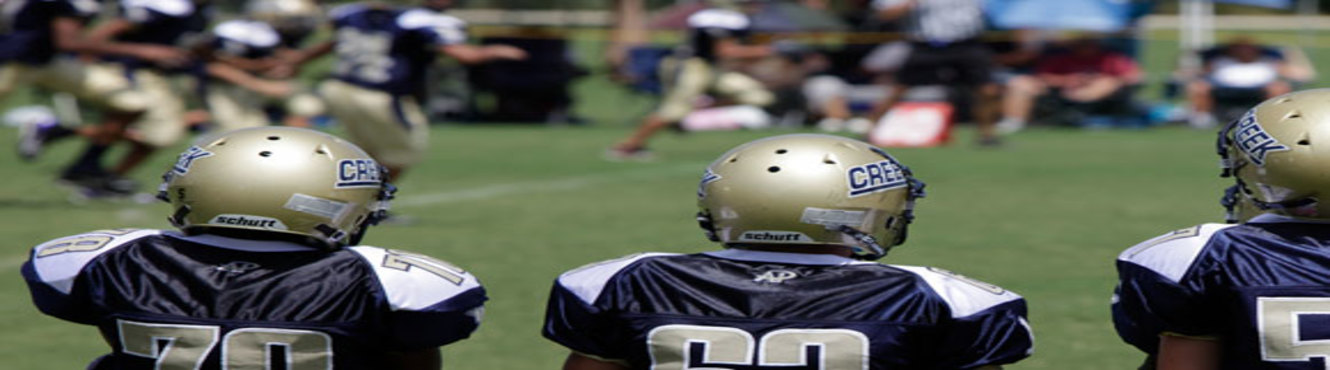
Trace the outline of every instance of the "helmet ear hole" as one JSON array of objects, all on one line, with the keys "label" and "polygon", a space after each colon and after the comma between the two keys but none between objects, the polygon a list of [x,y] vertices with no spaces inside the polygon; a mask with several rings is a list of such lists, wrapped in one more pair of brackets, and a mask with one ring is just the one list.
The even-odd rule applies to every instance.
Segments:
[{"label": "helmet ear hole", "polygon": [[778,166],[772,166],[768,168],[767,171],[771,173],[776,173],[781,171],[781,168]]}]

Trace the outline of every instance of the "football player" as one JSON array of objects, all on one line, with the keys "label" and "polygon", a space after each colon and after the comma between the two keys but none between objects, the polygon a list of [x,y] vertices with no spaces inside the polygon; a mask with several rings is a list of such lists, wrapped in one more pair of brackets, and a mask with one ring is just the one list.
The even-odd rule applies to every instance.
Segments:
[{"label": "football player", "polygon": [[1330,141],[1329,89],[1302,91],[1276,97],[1259,104],[1222,130],[1217,141],[1225,176],[1237,179],[1223,201],[1230,211],[1230,224],[1204,224],[1167,233],[1126,250],[1116,260],[1120,281],[1115,292],[1112,310],[1115,326],[1122,339],[1149,355],[1145,368],[1174,369],[1325,369],[1330,358],[1325,321],[1330,313],[1330,249],[1330,231],[1324,226],[1330,217],[1330,204],[1320,204],[1320,198],[1330,195],[1330,177],[1326,176],[1330,155],[1318,147]]},{"label": "football player", "polygon": [[52,240],[36,247],[22,270],[35,304],[45,314],[76,323],[96,326],[113,350],[93,363],[90,369],[173,369],[262,368],[283,362],[286,369],[439,369],[439,346],[466,338],[477,328],[486,296],[475,277],[443,261],[404,251],[356,245],[367,229],[381,217],[395,189],[383,180],[383,170],[368,154],[344,140],[311,130],[287,127],[263,127],[231,131],[207,138],[183,152],[166,175],[159,196],[172,205],[170,220],[179,231],[121,229],[96,231]]},{"label": "football player", "polygon": [[[134,57],[112,57],[112,61],[121,65],[137,90],[146,95],[151,102],[142,116],[132,123],[124,138],[130,145],[130,149],[114,168],[112,173],[122,178],[138,166],[159,148],[175,144],[187,134],[185,94],[174,85],[178,77],[198,77],[198,64],[165,64]],[[94,41],[130,42],[191,49],[197,45],[191,45],[206,28],[211,14],[210,0],[119,0],[118,5],[119,15],[100,24],[90,32]],[[120,192],[132,192],[135,185],[123,180],[113,191]],[[68,168],[67,173],[78,173],[80,162]]]},{"label": "football player", "polygon": [[904,240],[915,200],[923,196],[923,184],[886,152],[862,142],[835,136],[799,134],[779,136],[747,143],[727,152],[707,168],[699,186],[699,223],[711,240],[723,243],[725,250],[694,254],[645,253],[588,265],[560,275],[551,291],[543,334],[570,349],[564,370],[726,368],[759,369],[805,368],[824,369],[957,369],[996,368],[1031,355],[1034,338],[1025,318],[1027,306],[1020,295],[937,268],[872,263]]},{"label": "football player", "polygon": [[344,5],[333,9],[330,14],[335,39],[293,58],[293,62],[300,63],[330,52],[336,53],[333,77],[319,87],[320,94],[327,102],[329,113],[346,128],[350,140],[363,148],[386,166],[394,177],[401,176],[407,168],[423,159],[428,139],[428,123],[419,103],[425,94],[425,70],[440,53],[465,64],[474,64],[497,60],[517,60],[526,58],[526,53],[520,49],[504,45],[477,46],[468,44],[464,21],[443,13],[452,6],[453,0],[422,0],[419,7],[398,8],[374,2]]},{"label": "football player", "polygon": [[711,0],[713,7],[694,13],[687,18],[687,42],[675,50],[676,65],[661,64],[661,76],[667,87],[662,101],[656,111],[645,118],[643,122],[629,137],[612,147],[606,154],[612,159],[642,159],[651,157],[646,148],[647,141],[660,130],[677,124],[692,111],[696,100],[709,91],[742,105],[768,106],[776,99],[760,82],[748,76],[722,66],[733,61],[760,59],[774,54],[772,46],[747,43],[752,23],[749,15],[761,10],[762,0]]},{"label": "football player", "polygon": [[99,2],[92,0],[46,0],[42,1],[9,1],[0,3],[0,100],[19,86],[35,86],[53,91],[71,94],[80,100],[102,108],[102,124],[71,129],[56,125],[30,125],[22,129],[19,152],[24,159],[30,160],[36,157],[47,142],[77,134],[87,138],[91,145],[61,178],[81,186],[100,188],[107,178],[98,160],[106,149],[120,138],[124,129],[150,106],[150,98],[134,88],[120,66],[107,63],[84,63],[76,55],[131,57],[164,65],[180,65],[188,61],[188,52],[170,46],[120,40],[110,41],[92,39],[86,34],[85,25],[100,12]]},{"label": "football player", "polygon": [[298,47],[302,40],[317,27],[320,11],[319,7],[310,0],[252,0],[246,6],[249,19],[228,20],[217,25],[212,29],[210,46],[213,59],[207,66],[207,73],[211,78],[207,84],[205,100],[216,129],[224,131],[270,124],[270,107],[279,106],[286,124],[294,126],[308,126],[308,118],[324,113],[324,103],[311,94],[300,92],[298,83],[293,80],[294,69],[281,61],[278,54]]}]

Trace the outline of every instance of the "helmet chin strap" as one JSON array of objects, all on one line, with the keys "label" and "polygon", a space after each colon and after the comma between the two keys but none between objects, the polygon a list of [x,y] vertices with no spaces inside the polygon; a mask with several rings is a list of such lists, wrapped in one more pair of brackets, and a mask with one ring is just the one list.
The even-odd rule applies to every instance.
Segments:
[{"label": "helmet chin strap", "polygon": [[703,212],[697,212],[696,219],[700,227],[703,229],[707,239],[713,242],[721,242],[721,240],[715,229],[714,223],[709,213]]},{"label": "helmet chin strap", "polygon": [[1237,165],[1233,159],[1229,157],[1229,148],[1231,144],[1229,137],[1231,132],[1237,125],[1240,120],[1233,120],[1222,128],[1218,133],[1216,144],[1216,151],[1220,158],[1221,177],[1227,178],[1235,175]]},{"label": "helmet chin strap", "polygon": [[1231,224],[1239,223],[1239,213],[1237,209],[1241,188],[1239,185],[1233,185],[1226,189],[1220,199],[1220,203],[1226,210],[1225,222]]},{"label": "helmet chin strap", "polygon": [[866,260],[876,260],[886,256],[888,252],[888,247],[885,247],[878,243],[877,239],[865,232],[846,225],[842,225],[836,230],[847,235],[854,239],[859,245],[856,249],[866,250],[870,253],[862,254],[856,253],[855,257]]}]

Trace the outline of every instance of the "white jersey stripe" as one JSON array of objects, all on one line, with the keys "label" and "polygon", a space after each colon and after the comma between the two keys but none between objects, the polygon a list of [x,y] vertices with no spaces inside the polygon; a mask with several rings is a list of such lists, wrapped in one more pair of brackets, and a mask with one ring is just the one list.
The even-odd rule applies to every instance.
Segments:
[{"label": "white jersey stripe", "polygon": [[72,289],[72,285],[81,271],[95,258],[118,247],[141,238],[161,234],[162,230],[110,230],[112,231],[93,232],[52,240],[34,248],[31,260],[35,271],[42,282],[65,294],[69,294]]},{"label": "white jersey stripe", "polygon": [[935,293],[943,299],[951,309],[953,318],[964,318],[984,311],[1002,304],[1021,299],[1021,296],[993,285],[964,277],[949,271],[928,267],[889,265],[913,273],[921,277]]},{"label": "white jersey stripe", "polygon": [[611,278],[629,265],[639,260],[649,257],[679,255],[671,253],[640,253],[612,260],[593,263],[565,273],[558,278],[557,283],[574,294],[585,303],[594,304]]},{"label": "white jersey stripe", "polygon": [[355,246],[348,249],[358,254],[371,265],[381,284],[391,309],[413,311],[422,310],[441,303],[480,286],[478,280],[473,276],[445,262],[421,255],[369,246]]},{"label": "white jersey stripe", "polygon": [[1175,282],[1180,281],[1187,271],[1216,232],[1236,225],[1222,224],[1202,224],[1194,227],[1178,230],[1143,242],[1121,253],[1118,260],[1128,262],[1149,269]]}]

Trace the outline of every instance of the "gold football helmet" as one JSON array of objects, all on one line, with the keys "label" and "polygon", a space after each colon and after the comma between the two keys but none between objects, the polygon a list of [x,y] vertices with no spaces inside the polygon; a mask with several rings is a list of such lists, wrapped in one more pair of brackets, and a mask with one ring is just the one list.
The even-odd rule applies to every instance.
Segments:
[{"label": "gold football helmet", "polygon": [[358,147],[334,136],[311,130],[287,127],[259,127],[226,132],[202,139],[180,155],[175,165],[165,173],[158,197],[172,205],[171,223],[186,233],[212,233],[245,237],[261,233],[258,237],[314,241],[332,247],[358,243],[366,228],[382,219],[395,189],[384,181],[386,170]]},{"label": "gold football helmet", "polygon": [[1288,216],[1311,218],[1330,218],[1330,204],[1320,204],[1320,198],[1330,196],[1330,95],[1330,89],[1317,89],[1295,92],[1266,100],[1220,131],[1217,145],[1224,177],[1236,177],[1236,183],[1222,201],[1228,209],[1230,222],[1240,222],[1262,212],[1271,212]]},{"label": "gold football helmet", "polygon": [[323,16],[323,12],[318,4],[312,0],[250,0],[246,5],[246,12],[250,18],[267,23],[285,37],[302,37],[311,33],[317,28]]},{"label": "gold football helmet", "polygon": [[882,150],[861,141],[829,135],[795,134],[761,139],[737,147],[724,154],[706,169],[698,190],[700,212],[697,218],[710,239],[730,246],[764,244],[845,246],[851,248],[857,258],[872,260],[883,257],[890,247],[904,243],[915,200],[924,196],[924,184],[913,177],[909,169]]}]

